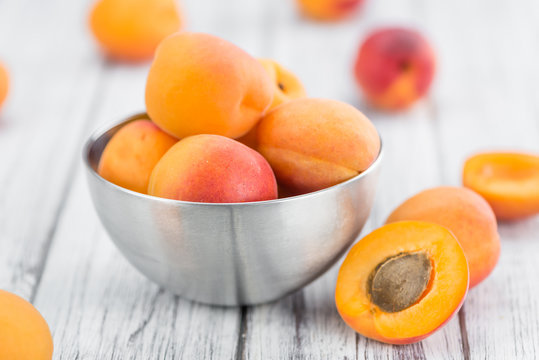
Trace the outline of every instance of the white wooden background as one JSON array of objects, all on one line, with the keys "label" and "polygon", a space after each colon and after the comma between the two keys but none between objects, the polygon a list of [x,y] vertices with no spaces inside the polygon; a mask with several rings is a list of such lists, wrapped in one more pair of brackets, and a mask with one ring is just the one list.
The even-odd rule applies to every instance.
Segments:
[{"label": "white wooden background", "polygon": [[[11,93],[0,115],[0,287],[31,300],[48,321],[54,335],[55,359],[381,359],[398,358],[441,359],[539,359],[539,218],[501,225],[502,251],[498,267],[486,281],[471,291],[462,310],[444,329],[419,344],[397,347],[366,340],[345,326],[335,310],[333,296],[337,267],[303,290],[271,304],[241,308],[219,308],[192,303],[160,289],[133,269],[111,243],[99,222],[90,201],[81,163],[81,146],[86,136],[95,128],[143,109],[144,84],[148,65],[127,66],[106,61],[98,54],[85,24],[91,0],[0,0],[0,58],[8,65],[12,79]],[[391,210],[407,197],[427,187],[443,184],[459,185],[462,161],[474,151],[485,149],[539,149],[539,2],[535,0],[368,0],[365,9],[349,22],[330,25],[312,23],[299,17],[291,0],[182,0],[188,29],[216,34],[238,44],[255,56],[276,58],[299,75],[311,96],[336,98],[359,106],[373,121],[383,136],[386,154],[376,202],[364,234],[383,223]],[[420,28],[431,40],[438,53],[439,69],[430,97],[407,112],[395,114],[380,113],[365,106],[358,96],[351,69],[360,39],[374,26],[400,23]]]}]

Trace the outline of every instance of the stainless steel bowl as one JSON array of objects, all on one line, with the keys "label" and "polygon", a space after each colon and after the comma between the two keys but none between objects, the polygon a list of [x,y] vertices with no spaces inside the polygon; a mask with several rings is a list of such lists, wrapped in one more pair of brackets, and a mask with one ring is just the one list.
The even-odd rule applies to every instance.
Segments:
[{"label": "stainless steel bowl", "polygon": [[115,244],[133,266],[149,278],[167,289],[184,297],[204,303],[220,305],[246,305],[271,301],[299,289],[322,274],[337,261],[358,236],[371,211],[381,160],[382,152],[368,170],[348,181],[314,193],[276,200],[248,203],[220,204],[187,202],[159,198],[138,193],[117,186],[100,177],[96,171],[101,154],[108,141],[119,128],[129,122],[147,116],[139,113],[106,130],[96,132],[86,143],[83,154],[92,198],[99,217]]}]

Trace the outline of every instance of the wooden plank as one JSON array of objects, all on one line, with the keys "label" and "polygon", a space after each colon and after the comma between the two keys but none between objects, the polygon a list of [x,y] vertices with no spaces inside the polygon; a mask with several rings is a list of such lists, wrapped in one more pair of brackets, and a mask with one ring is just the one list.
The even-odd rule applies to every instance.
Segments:
[{"label": "wooden plank", "polygon": [[[462,164],[467,157],[478,151],[497,149],[539,151],[538,94],[533,85],[539,80],[539,75],[536,70],[536,59],[539,54],[537,46],[531,46],[539,29],[536,19],[539,14],[539,5],[532,1],[524,2],[517,7],[509,1],[499,2],[494,6],[488,1],[466,2],[466,11],[456,4],[446,4],[439,7],[433,5],[431,20],[438,23],[438,31],[435,35],[437,44],[446,44],[439,49],[445,53],[447,61],[443,64],[447,69],[443,74],[443,86],[437,94],[436,102],[439,116],[437,129],[447,181],[456,185],[460,184]],[[470,358],[531,359],[539,357],[539,309],[537,272],[539,266],[535,258],[539,246],[535,235],[539,229],[539,218],[513,223],[501,223],[499,229],[502,242],[501,257],[496,269],[486,281],[470,291],[465,306],[465,316]],[[459,27],[471,31],[455,31],[455,18],[459,19]]]},{"label": "wooden plank", "polygon": [[0,287],[17,293],[29,299],[33,298],[35,286],[39,281],[59,210],[63,203],[73,169],[74,154],[80,145],[80,134],[85,125],[87,115],[91,110],[100,78],[101,60],[92,57],[88,46],[81,41],[80,18],[86,11],[86,3],[65,1],[18,1],[0,3],[0,46],[2,59],[9,67],[11,78],[11,92],[0,116],[0,186],[2,190],[0,211]]}]

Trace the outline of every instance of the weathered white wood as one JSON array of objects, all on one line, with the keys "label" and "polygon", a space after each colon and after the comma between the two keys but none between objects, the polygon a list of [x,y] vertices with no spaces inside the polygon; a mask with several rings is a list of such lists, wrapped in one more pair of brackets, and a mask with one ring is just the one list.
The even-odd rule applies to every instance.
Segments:
[{"label": "weathered white wood", "polygon": [[100,60],[94,57],[88,44],[81,40],[80,19],[86,12],[86,3],[78,1],[4,1],[0,2],[0,56],[7,65],[11,76],[11,87],[8,99],[0,115],[0,288],[11,290],[27,298],[32,298],[36,284],[39,280],[58,213],[70,182],[69,177],[73,170],[76,149],[80,146],[80,135],[94,102],[96,87],[100,80]]}]

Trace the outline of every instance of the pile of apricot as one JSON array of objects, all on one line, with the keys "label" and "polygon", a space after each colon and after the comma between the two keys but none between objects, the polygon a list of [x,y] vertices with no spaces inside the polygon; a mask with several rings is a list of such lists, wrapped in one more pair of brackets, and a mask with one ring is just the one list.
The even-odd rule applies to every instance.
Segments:
[{"label": "pile of apricot", "polygon": [[259,201],[277,199],[279,187],[289,194],[300,194],[320,190],[350,179],[367,169],[377,157],[380,149],[380,139],[374,126],[362,113],[352,106],[335,100],[307,98],[303,86],[295,75],[274,61],[266,59],[257,60],[234,44],[209,34],[180,32],[165,38],[159,45],[149,71],[146,86],[146,105],[148,118],[131,122],[122,127],[111,139],[104,150],[98,166],[98,174],[117,185],[133,191],[170,199],[197,202],[228,203]]}]

